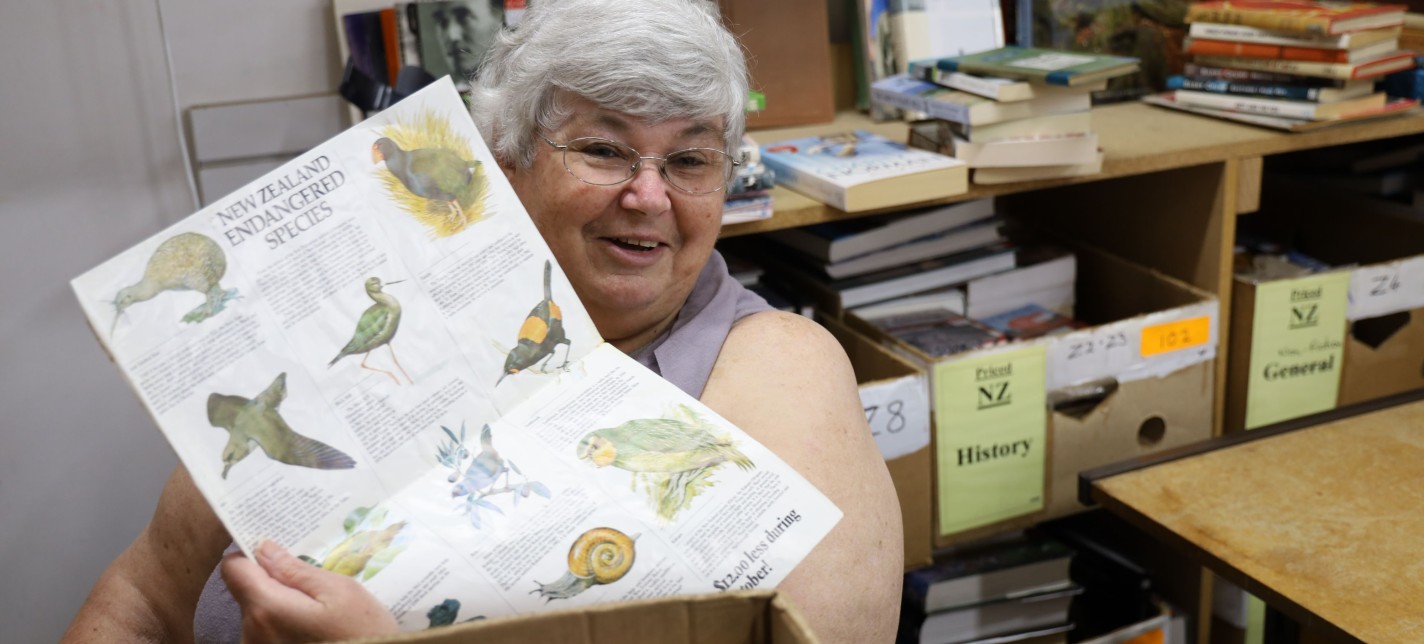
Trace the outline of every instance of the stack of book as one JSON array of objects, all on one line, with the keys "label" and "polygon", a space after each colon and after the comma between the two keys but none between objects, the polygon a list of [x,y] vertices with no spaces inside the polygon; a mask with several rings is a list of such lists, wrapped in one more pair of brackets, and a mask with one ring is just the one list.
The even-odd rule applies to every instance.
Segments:
[{"label": "stack of book", "polygon": [[1169,78],[1167,93],[1146,98],[1147,102],[1213,116],[1291,131],[1301,131],[1336,122],[1383,116],[1413,107],[1418,101],[1389,101],[1385,93],[1374,88],[1379,77],[1414,67],[1413,53],[1399,48],[1405,6],[1364,3],[1315,2],[1307,0],[1254,0],[1247,2],[1224,0],[1192,4],[1186,16],[1191,28],[1183,49],[1195,57],[1182,74]]},{"label": "stack of book", "polygon": [[1032,48],[1006,47],[975,54],[911,62],[908,74],[883,79],[872,86],[872,100],[944,121],[949,129],[952,153],[973,169],[972,181],[978,185],[1095,174],[1100,171],[1102,158],[1091,123],[1091,92],[1104,89],[1108,79],[1137,71],[1137,59]]},{"label": "stack of book", "polygon": [[768,270],[767,278],[811,297],[823,311],[839,316],[844,310],[910,296],[930,296],[938,303],[963,313],[965,291],[957,285],[1016,267],[1015,249],[1004,240],[1001,220],[994,217],[993,200],[978,200],[895,215],[844,220],[770,232],[764,236],[768,243],[756,254]]},{"label": "stack of book", "polygon": [[739,163],[727,188],[722,220],[723,225],[747,222],[770,218],[774,211],[774,202],[770,191],[774,184],[775,173],[761,161],[759,146],[751,136],[744,135],[741,146],[736,154]]},{"label": "stack of book", "polygon": [[1043,537],[1020,537],[971,549],[938,554],[932,566],[906,573],[899,642],[921,644],[971,642],[989,640],[1000,642],[1029,641],[1051,641],[1055,634],[1061,642],[1073,626],[1068,617],[1073,597],[1083,590],[1069,578],[1074,551],[1058,541]]}]

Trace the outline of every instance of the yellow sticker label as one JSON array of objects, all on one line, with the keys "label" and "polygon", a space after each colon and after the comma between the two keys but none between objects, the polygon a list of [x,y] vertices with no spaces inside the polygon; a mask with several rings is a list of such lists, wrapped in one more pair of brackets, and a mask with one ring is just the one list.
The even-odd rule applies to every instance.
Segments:
[{"label": "yellow sticker label", "polygon": [[1159,324],[1142,328],[1141,334],[1140,354],[1143,358],[1160,354],[1204,345],[1210,340],[1210,316],[1201,316],[1194,318]]}]

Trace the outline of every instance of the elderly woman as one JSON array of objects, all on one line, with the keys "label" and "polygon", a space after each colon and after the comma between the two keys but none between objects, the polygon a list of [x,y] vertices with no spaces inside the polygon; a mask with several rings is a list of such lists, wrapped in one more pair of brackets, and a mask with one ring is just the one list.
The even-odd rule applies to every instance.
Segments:
[{"label": "elderly woman", "polygon": [[[843,351],[823,329],[802,317],[771,310],[731,278],[714,248],[731,161],[726,153],[742,136],[747,81],[743,54],[711,5],[700,0],[542,0],[491,49],[475,89],[473,115],[510,180],[604,338],[734,422],[789,463],[840,507],[845,517],[782,584],[824,641],[867,642],[891,640],[896,623],[902,554],[899,511],[887,473],[866,427],[852,371]],[[231,540],[180,466],[161,495],[152,523],[101,577],[67,635],[67,640],[237,639],[239,628],[248,640],[325,639],[395,630],[394,619],[356,581],[303,563],[270,542],[262,545],[254,562],[236,553],[221,557]]]}]

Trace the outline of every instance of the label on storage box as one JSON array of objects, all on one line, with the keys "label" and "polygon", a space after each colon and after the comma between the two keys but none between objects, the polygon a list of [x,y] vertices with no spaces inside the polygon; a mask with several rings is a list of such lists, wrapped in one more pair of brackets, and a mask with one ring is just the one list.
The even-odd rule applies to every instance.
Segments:
[{"label": "label on storage box", "polygon": [[1250,429],[1331,409],[1336,406],[1342,364],[1347,302],[1351,279],[1350,272],[1336,272],[1258,284],[1256,288],[1245,427]]},{"label": "label on storage box", "polygon": [[1051,338],[1048,342],[1048,363],[1047,388],[1053,390],[1075,384],[1107,378],[1125,382],[1167,375],[1186,367],[1214,359],[1218,342],[1218,304],[1214,299],[1099,326]]},{"label": "label on storage box", "polygon": [[920,373],[860,386],[860,395],[867,421],[877,445],[884,458],[890,460],[915,452],[929,445],[930,439],[929,419],[930,415],[926,376]]},{"label": "label on storage box", "polygon": [[1347,316],[1351,321],[1385,315],[1424,306],[1424,255],[1387,263],[1361,267],[1351,271]]},{"label": "label on storage box", "polygon": [[1036,511],[1044,506],[1046,431],[1045,348],[1040,343],[1015,349],[935,364],[934,378],[939,534],[947,535]]}]

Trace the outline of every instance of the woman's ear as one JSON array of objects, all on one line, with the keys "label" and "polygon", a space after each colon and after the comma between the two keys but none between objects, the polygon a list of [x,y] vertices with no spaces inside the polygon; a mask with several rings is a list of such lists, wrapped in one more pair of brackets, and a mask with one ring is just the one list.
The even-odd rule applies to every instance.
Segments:
[{"label": "woman's ear", "polygon": [[507,180],[513,182],[515,173],[515,164],[507,160],[499,158],[496,158],[497,163],[506,176]]}]

